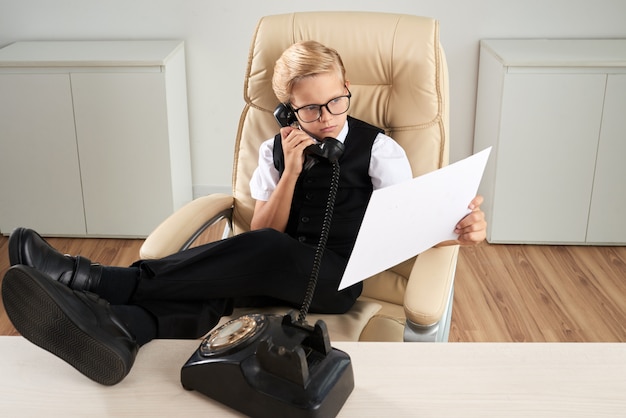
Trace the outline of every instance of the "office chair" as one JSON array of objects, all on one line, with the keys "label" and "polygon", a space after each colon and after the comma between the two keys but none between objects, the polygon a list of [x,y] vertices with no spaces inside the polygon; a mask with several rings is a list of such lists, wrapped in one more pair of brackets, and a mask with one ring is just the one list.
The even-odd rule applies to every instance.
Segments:
[{"label": "office chair", "polygon": [[[252,40],[244,83],[245,104],[241,117],[236,140],[233,176],[233,195],[215,194],[196,199],[164,221],[147,239],[141,249],[141,259],[159,258],[194,245],[202,236],[204,231],[220,219],[228,219],[226,233],[237,234],[248,230],[255,203],[250,195],[249,180],[257,164],[259,144],[277,133],[278,127],[272,113],[278,102],[273,92],[271,81],[275,62],[284,50],[293,43],[303,40],[316,40],[337,50],[344,61],[354,100],[350,110],[352,116],[382,128],[406,150],[415,177],[447,165],[449,151],[448,128],[448,72],[444,54],[439,41],[438,22],[430,18],[406,15],[368,12],[306,12],[263,17],[259,22]],[[322,318],[326,322],[332,341],[447,341],[452,310],[454,277],[458,254],[458,245],[431,249],[365,281],[363,293],[351,311],[342,315],[307,315],[308,323]],[[288,308],[274,307],[263,312],[285,313]],[[236,309],[235,316],[257,310]]]}]

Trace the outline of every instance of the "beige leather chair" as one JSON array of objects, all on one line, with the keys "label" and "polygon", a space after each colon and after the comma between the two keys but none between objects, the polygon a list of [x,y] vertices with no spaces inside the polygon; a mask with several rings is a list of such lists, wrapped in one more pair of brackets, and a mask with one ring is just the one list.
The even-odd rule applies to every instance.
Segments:
[{"label": "beige leather chair", "polygon": [[[396,14],[345,12],[318,12],[278,15],[261,18],[253,38],[244,83],[245,103],[236,140],[233,176],[233,196],[218,194],[197,199],[171,216],[150,235],[141,249],[141,258],[158,258],[188,247],[193,244],[214,221],[224,217],[231,218],[232,233],[236,234],[249,229],[254,203],[249,191],[249,180],[256,165],[259,146],[265,140],[274,136],[278,129],[272,113],[278,102],[272,91],[271,82],[274,63],[283,51],[294,42],[312,39],[337,49],[344,61],[353,96],[350,114],[382,128],[406,150],[415,177],[439,168],[448,163],[448,79],[445,58],[439,42],[438,22],[430,18]],[[452,307],[454,276],[459,246],[431,248],[418,256],[365,281],[363,294],[351,311],[343,315],[307,315],[307,321],[312,324],[320,317],[327,323],[332,340],[389,341],[447,341]],[[284,308],[278,307],[272,311],[285,312]]]}]

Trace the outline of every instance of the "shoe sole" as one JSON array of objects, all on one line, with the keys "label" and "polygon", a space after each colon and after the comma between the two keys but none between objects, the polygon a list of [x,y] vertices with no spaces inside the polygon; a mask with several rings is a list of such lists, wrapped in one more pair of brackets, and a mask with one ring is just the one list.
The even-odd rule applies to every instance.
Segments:
[{"label": "shoe sole", "polygon": [[127,366],[125,361],[117,352],[82,329],[64,310],[55,300],[53,287],[48,288],[33,276],[21,265],[8,270],[2,284],[2,296],[6,312],[15,327],[22,336],[38,346],[50,352],[65,361],[87,377],[103,385],[113,385],[121,381],[127,375],[132,364]]}]

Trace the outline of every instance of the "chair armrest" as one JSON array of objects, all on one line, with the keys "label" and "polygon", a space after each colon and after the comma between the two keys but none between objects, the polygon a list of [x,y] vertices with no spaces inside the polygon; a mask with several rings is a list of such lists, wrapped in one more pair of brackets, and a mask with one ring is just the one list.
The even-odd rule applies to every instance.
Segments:
[{"label": "chair armrest", "polygon": [[140,259],[152,259],[161,258],[185,249],[200,233],[213,223],[222,218],[230,218],[234,201],[233,196],[217,193],[198,198],[185,205],[167,218],[147,237],[140,250]]},{"label": "chair armrest", "polygon": [[422,253],[417,257],[411,272],[405,293],[404,302],[405,314],[409,323],[416,327],[431,327],[439,322],[449,308],[449,300],[452,296],[452,292],[459,249],[458,244],[444,247],[432,248]]}]

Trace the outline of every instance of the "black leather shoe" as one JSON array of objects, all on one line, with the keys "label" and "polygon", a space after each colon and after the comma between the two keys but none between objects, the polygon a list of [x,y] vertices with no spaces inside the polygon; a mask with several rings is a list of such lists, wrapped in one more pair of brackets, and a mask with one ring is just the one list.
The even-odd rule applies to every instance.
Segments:
[{"label": "black leather shoe", "polygon": [[111,311],[109,303],[92,293],[72,290],[56,281],[51,280],[40,272],[28,266],[19,265],[9,268],[2,282],[2,297],[5,309],[15,328],[28,340],[62,359],[89,378],[103,385],[113,385],[123,380],[130,371],[139,350],[135,338],[118,317]]},{"label": "black leather shoe", "polygon": [[30,229],[20,227],[15,229],[10,236],[8,245],[10,265],[28,265],[73,289],[91,291],[95,290],[100,280],[102,269],[100,265],[91,263],[89,259],[79,256],[74,257],[62,254],[49,245],[38,233]]}]

